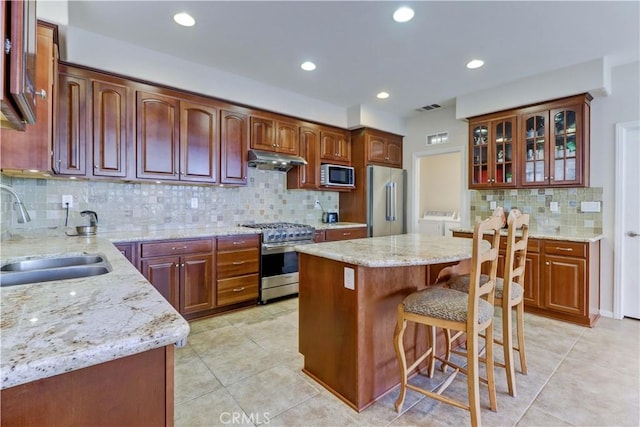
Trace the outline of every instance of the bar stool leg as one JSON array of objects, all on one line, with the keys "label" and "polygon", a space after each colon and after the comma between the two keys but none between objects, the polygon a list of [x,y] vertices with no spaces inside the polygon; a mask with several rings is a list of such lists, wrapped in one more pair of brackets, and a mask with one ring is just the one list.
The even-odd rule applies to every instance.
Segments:
[{"label": "bar stool leg", "polygon": [[401,382],[399,396],[395,403],[395,408],[398,413],[401,412],[406,393],[407,383],[407,364],[403,342],[403,338],[407,323],[404,317],[404,306],[399,303],[398,309],[397,325],[396,326],[394,336],[394,345],[397,357],[399,362]]},{"label": "bar stool leg", "polygon": [[517,334],[518,345],[521,371],[525,376],[527,373],[526,354],[525,350],[524,327],[524,302],[520,302],[516,307]]},{"label": "bar stool leg", "polygon": [[[511,396],[516,396],[515,373],[514,367],[513,352],[512,320],[512,308],[509,306],[503,310],[502,338],[502,342],[506,375],[507,379],[508,391]],[[507,304],[506,300],[503,304]]]}]

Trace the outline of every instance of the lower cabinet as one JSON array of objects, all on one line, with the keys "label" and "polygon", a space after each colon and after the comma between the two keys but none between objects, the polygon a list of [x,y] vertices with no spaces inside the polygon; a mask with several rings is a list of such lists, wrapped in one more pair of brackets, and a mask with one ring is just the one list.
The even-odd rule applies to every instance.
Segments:
[{"label": "lower cabinet", "polygon": [[173,306],[186,318],[193,318],[203,312],[215,308],[215,294],[214,283],[215,272],[214,255],[215,240],[211,238],[192,240],[177,240],[140,243],[140,271]]},{"label": "lower cabinet", "polygon": [[[599,317],[600,293],[600,242],[578,242],[558,240],[529,238],[527,254],[524,295],[526,311],[587,326],[593,326]],[[498,270],[500,277],[504,267],[504,254],[506,243],[504,237],[501,242]],[[454,237],[472,237],[472,233],[454,232]]]},{"label": "lower cabinet", "polygon": [[[260,245],[260,235],[237,235],[185,240],[168,240],[137,243],[139,258],[139,270],[185,319],[190,320],[219,313],[237,307],[235,305],[257,303],[259,291]],[[120,250],[126,249],[126,244],[117,244]]]},{"label": "lower cabinet", "polygon": [[[367,227],[351,227],[349,228],[337,228],[322,230],[316,230],[315,242],[328,241],[336,241],[354,239],[363,238],[367,237]],[[320,234],[318,233],[324,233],[324,235]]]},{"label": "lower cabinet", "polygon": [[260,241],[259,235],[238,235],[232,236],[218,237],[216,270],[217,278],[217,306],[224,306],[249,301],[257,302],[259,291]]}]

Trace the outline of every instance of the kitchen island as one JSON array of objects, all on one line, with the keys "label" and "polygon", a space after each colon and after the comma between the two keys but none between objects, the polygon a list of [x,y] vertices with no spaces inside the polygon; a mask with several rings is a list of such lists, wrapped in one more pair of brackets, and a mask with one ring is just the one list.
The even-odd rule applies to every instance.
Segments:
[{"label": "kitchen island", "polygon": [[0,357],[2,425],[47,425],[54,421],[61,425],[173,425],[173,367],[174,343],[184,343],[189,332],[189,325],[158,292],[122,255],[108,240],[97,237],[16,238],[2,242],[2,264],[33,258],[88,254],[102,254],[112,266],[110,273],[97,276],[5,287],[1,290],[1,332]]},{"label": "kitchen island", "polygon": [[[431,283],[429,269],[431,265],[452,263],[471,257],[472,241],[464,238],[436,237],[419,234],[408,234],[297,246],[299,254],[299,350],[304,356],[303,371],[316,380],[354,409],[360,411],[372,404],[375,400],[399,384],[400,376],[393,343],[393,337],[397,316],[397,305],[409,294],[425,287],[427,283]],[[408,359],[427,348],[426,330],[409,325],[405,334],[405,347]]]}]

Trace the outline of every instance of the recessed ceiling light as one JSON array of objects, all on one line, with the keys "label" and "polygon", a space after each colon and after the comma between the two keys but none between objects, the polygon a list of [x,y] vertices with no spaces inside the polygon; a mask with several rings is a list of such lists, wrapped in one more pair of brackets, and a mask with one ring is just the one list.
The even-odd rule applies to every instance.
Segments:
[{"label": "recessed ceiling light", "polygon": [[393,19],[397,22],[398,22],[402,23],[410,21],[414,16],[414,10],[408,7],[404,6],[396,10],[393,15]]},{"label": "recessed ceiling light", "polygon": [[312,62],[310,61],[306,61],[301,64],[301,68],[306,71],[312,71],[316,69],[316,65]]},{"label": "recessed ceiling light", "polygon": [[390,95],[389,93],[382,91],[375,96],[380,99],[385,99],[389,97]]},{"label": "recessed ceiling light", "polygon": [[476,69],[481,67],[484,65],[484,61],[478,59],[474,59],[472,60],[466,64],[466,67],[469,69]]},{"label": "recessed ceiling light", "polygon": [[173,18],[175,22],[183,26],[190,27],[195,25],[195,20],[192,16],[187,13],[183,12],[175,14]]}]

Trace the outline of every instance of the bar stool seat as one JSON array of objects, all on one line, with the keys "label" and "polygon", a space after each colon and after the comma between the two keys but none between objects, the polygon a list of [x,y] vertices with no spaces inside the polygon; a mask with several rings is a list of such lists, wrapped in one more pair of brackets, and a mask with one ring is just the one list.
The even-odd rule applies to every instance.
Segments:
[{"label": "bar stool seat", "polygon": [[[468,313],[468,292],[461,292],[453,289],[441,288],[428,288],[421,291],[415,292],[406,297],[403,303],[405,312],[447,320],[458,322],[466,322]],[[493,305],[484,300],[478,300],[478,323],[484,323],[493,317],[494,313]],[[489,276],[484,283],[488,282]]]},{"label": "bar stool seat", "polygon": [[[470,275],[463,275],[457,276],[447,282],[447,286],[451,289],[465,293],[469,293]],[[524,290],[522,286],[516,282],[512,282],[510,288],[510,300],[516,300],[522,297]],[[503,299],[504,283],[503,278],[497,276],[495,286],[495,298]],[[489,281],[489,275],[482,274],[480,277],[480,283],[483,284]]]}]

